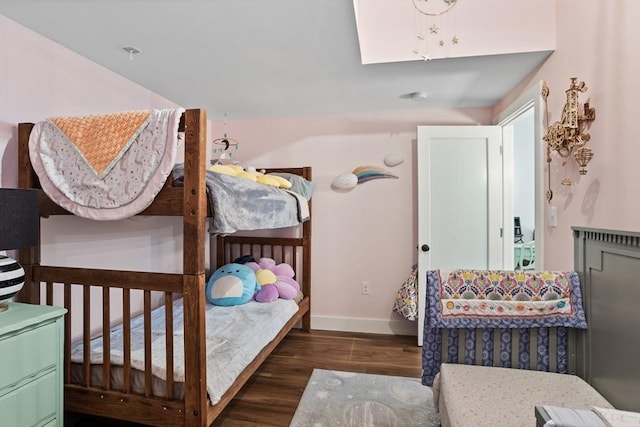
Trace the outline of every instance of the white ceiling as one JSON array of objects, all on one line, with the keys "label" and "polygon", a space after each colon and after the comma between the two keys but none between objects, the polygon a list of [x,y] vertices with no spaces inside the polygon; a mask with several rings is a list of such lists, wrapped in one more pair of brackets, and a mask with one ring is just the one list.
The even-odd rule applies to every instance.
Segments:
[{"label": "white ceiling", "polygon": [[[221,120],[226,110],[230,120],[271,117],[438,108],[470,108],[492,106],[550,55],[550,51],[362,65],[353,2],[349,0],[113,0],[0,0],[1,14],[186,108],[205,108],[211,120]],[[428,93],[427,101],[404,100],[401,95],[415,91]],[[122,50],[122,46],[134,46],[143,51],[132,59]]]}]

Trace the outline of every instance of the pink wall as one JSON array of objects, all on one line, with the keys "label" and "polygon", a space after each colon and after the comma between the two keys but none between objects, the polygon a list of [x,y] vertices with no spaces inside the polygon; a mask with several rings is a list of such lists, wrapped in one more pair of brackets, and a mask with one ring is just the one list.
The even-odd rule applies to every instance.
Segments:
[{"label": "pink wall", "polygon": [[[313,242],[312,253],[313,313],[312,327],[324,329],[407,332],[414,324],[392,321],[400,319],[391,310],[396,292],[417,260],[417,216],[415,147],[416,126],[434,124],[460,124],[469,125],[490,123],[490,109],[461,111],[431,110],[256,120],[228,121],[226,132],[240,142],[239,159],[244,166],[270,167],[300,165],[312,165],[316,188],[313,198]],[[383,167],[400,178],[375,180],[360,184],[347,193],[331,189],[332,180],[339,174],[349,172],[359,165],[373,165]],[[393,168],[386,167],[383,161],[388,153],[400,153],[405,162]],[[361,281],[371,282],[371,295],[361,295]],[[223,134],[222,123],[213,123],[213,128]]]},{"label": "pink wall", "polygon": [[[17,187],[17,123],[22,122],[34,122],[58,115],[82,115],[151,108],[173,108],[175,104],[116,74],[0,15],[0,187]],[[43,262],[55,265],[68,265],[77,264],[83,266],[164,271],[175,272],[182,269],[181,244],[182,225],[172,219],[153,218],[124,220],[117,223],[100,223],[73,217],[44,219],[42,228]],[[101,319],[95,318],[96,325]]]},{"label": "pink wall", "polygon": [[[136,84],[0,15],[0,117],[0,186],[17,187],[17,123],[22,122],[34,122],[61,115],[83,115],[152,108],[173,108],[176,104],[149,91]],[[43,228],[43,259],[63,265],[80,260],[82,265],[105,266],[105,262],[111,263],[114,268],[157,268],[177,271],[181,270],[181,258],[170,253],[176,249],[175,236],[181,233],[181,224],[165,229],[166,219],[133,219],[114,223],[98,223],[78,218],[55,218],[45,220]],[[130,243],[124,247],[113,238],[120,233],[128,236]],[[144,251],[150,244],[172,250],[166,252]],[[56,251],[47,250],[49,243],[60,243]],[[68,244],[84,241],[77,250]]]},{"label": "pink wall", "polygon": [[[640,89],[636,81],[640,73],[640,29],[636,22],[640,12],[640,2],[632,0],[601,1],[563,0],[556,3],[557,29],[557,49],[540,69],[507,96],[493,111],[499,111],[534,82],[545,80],[551,91],[548,101],[551,123],[558,121],[565,101],[564,91],[569,87],[569,77],[576,77],[587,84],[589,90],[580,96],[581,103],[588,99],[596,111],[596,119],[590,126],[591,139],[587,144],[594,150],[594,157],[588,167],[588,174],[581,177],[573,159],[564,168],[556,157],[552,163],[551,182],[554,195],[550,205],[558,207],[558,228],[545,227],[545,268],[565,270],[573,267],[573,244],[570,226],[582,226],[640,231],[640,187],[637,175],[640,170],[640,135],[637,128],[637,105],[640,100]],[[570,187],[559,185],[566,175],[574,182]]]}]

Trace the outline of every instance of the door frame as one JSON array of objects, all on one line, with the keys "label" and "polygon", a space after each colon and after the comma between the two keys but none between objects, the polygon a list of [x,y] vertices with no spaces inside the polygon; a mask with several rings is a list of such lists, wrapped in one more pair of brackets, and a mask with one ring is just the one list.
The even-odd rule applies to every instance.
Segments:
[{"label": "door frame", "polygon": [[[534,123],[534,168],[535,172],[534,181],[535,226],[536,264],[536,270],[544,270],[544,246],[546,221],[545,220],[545,183],[544,179],[545,149],[542,139],[544,132],[544,124],[543,120],[544,108],[542,95],[543,81],[539,81],[531,86],[494,118],[493,123],[504,129],[511,123],[529,109],[533,109]],[[505,187],[504,210],[504,219],[505,233],[513,229],[513,188]],[[511,163],[505,166],[505,170],[513,170],[513,140],[504,145],[505,139],[503,137],[504,155],[503,161]],[[513,239],[504,239],[505,249],[505,254],[513,254]],[[512,187],[512,181],[505,184]]]}]

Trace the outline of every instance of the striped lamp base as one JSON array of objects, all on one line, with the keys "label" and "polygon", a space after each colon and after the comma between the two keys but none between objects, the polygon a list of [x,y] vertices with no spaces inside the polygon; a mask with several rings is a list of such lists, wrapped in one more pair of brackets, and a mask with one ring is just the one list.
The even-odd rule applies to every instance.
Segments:
[{"label": "striped lamp base", "polygon": [[25,274],[24,270],[20,264],[16,261],[3,255],[0,255],[0,312],[7,310],[7,305],[2,303],[16,295],[22,288],[24,284]]}]

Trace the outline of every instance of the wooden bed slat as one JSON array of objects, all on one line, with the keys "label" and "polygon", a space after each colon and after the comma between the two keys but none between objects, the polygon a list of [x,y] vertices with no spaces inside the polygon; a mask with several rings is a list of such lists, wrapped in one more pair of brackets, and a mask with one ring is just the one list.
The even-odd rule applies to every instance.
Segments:
[{"label": "wooden bed slat", "polygon": [[174,343],[173,339],[174,335],[173,323],[174,319],[173,314],[173,299],[171,293],[165,293],[165,299],[164,303],[165,309],[165,328],[166,332],[165,337],[166,367],[167,376],[165,396],[169,399],[173,399],[174,395]]},{"label": "wooden bed slat", "polygon": [[[90,322],[84,322],[83,327],[83,373],[84,385],[88,387],[90,384],[90,346],[91,342]],[[90,301],[91,296],[90,293],[90,288],[87,284],[82,286],[83,304],[83,316],[86,320],[91,318]]]},{"label": "wooden bed slat", "polygon": [[152,342],[151,319],[151,296],[149,291],[144,291],[144,309],[143,313],[144,321],[144,333],[145,371],[145,375],[144,394],[146,398],[152,396]]},{"label": "wooden bed slat", "polygon": [[[110,287],[103,287],[103,322],[102,326],[103,348],[103,354],[111,354],[111,336],[109,332],[111,328],[111,308]],[[111,362],[110,358],[105,358],[103,362],[103,386],[107,391],[111,389]]]},{"label": "wooden bed slat", "polygon": [[64,293],[63,297],[64,299],[64,306],[68,312],[65,314],[64,329],[64,334],[65,338],[64,347],[64,362],[65,368],[64,372],[65,380],[65,384],[71,383],[71,317],[74,312],[71,307],[71,300],[70,285],[65,283],[63,287]]},{"label": "wooden bed slat", "polygon": [[132,389],[131,384],[131,312],[130,289],[124,289],[123,292],[122,310],[123,314],[123,347],[124,361],[123,365],[124,371],[124,391],[130,394]]}]

